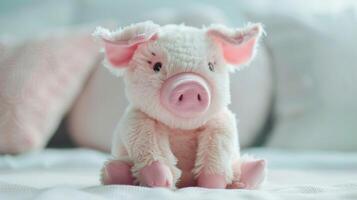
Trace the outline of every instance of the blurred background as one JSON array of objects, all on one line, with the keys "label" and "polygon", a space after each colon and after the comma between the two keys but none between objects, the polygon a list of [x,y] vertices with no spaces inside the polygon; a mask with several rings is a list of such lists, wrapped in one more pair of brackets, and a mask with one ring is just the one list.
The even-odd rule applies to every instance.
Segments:
[{"label": "blurred background", "polygon": [[357,63],[357,2],[352,0],[312,0],[308,1],[288,0],[269,0],[251,1],[247,0],[167,1],[158,0],[148,1],[131,0],[127,1],[108,0],[104,1],[86,0],[15,0],[0,2],[0,153],[21,153],[45,147],[86,147],[105,151],[109,150],[113,130],[127,104],[121,79],[113,76],[101,66],[102,55],[98,52],[100,48],[91,37],[91,33],[97,25],[113,29],[146,20],[152,20],[159,24],[180,23],[200,27],[214,23],[221,23],[235,27],[241,27],[250,22],[263,22],[267,34],[262,41],[256,57],[251,66],[232,75],[232,108],[239,118],[240,143],[243,148],[262,146],[277,148],[299,150],[324,150],[357,151]]},{"label": "blurred background", "polygon": [[[357,0],[209,0],[203,1],[181,0],[100,0],[0,0],[0,199],[120,199],[178,199],[219,199],[223,196],[228,199],[357,199],[357,63]],[[231,75],[232,110],[237,114],[240,143],[243,154],[250,154],[268,161],[268,175],[266,184],[259,190],[243,191],[239,190],[227,192],[223,190],[209,191],[192,188],[176,191],[120,186],[105,187],[100,184],[99,175],[104,163],[111,158],[109,153],[113,131],[127,105],[122,79],[112,75],[102,64],[103,55],[100,51],[100,46],[91,35],[97,25],[112,29],[151,19],[157,24],[182,23],[197,27],[217,23],[239,28],[250,22],[262,22],[267,33],[260,42],[257,54],[249,66]]]}]

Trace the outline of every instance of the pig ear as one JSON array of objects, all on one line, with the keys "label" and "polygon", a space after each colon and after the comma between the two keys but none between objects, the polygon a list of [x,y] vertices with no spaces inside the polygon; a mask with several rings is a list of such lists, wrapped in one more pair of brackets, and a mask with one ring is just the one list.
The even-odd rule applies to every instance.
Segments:
[{"label": "pig ear", "polygon": [[258,39],[263,34],[263,29],[261,24],[251,24],[246,27],[242,29],[231,29],[221,25],[213,25],[207,29],[207,34],[221,47],[224,58],[227,62],[234,65],[246,64],[250,61],[254,54]]},{"label": "pig ear", "polygon": [[101,27],[97,27],[96,31],[92,35],[100,39],[104,42],[105,53],[108,60],[113,67],[119,68],[126,67],[132,58],[138,46],[143,43],[156,39],[159,30],[159,26],[150,21],[138,23],[112,32],[108,30]]}]

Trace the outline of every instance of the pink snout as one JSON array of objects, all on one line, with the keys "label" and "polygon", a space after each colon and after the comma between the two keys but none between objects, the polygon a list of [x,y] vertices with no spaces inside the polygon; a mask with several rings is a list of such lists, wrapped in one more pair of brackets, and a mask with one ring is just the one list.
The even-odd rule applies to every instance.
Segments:
[{"label": "pink snout", "polygon": [[211,96],[210,90],[208,85],[206,81],[200,76],[196,74],[192,73],[181,73],[171,77],[165,81],[162,87],[160,96],[161,102],[165,108],[175,115],[185,118],[190,118],[198,116],[206,112],[210,104]]}]

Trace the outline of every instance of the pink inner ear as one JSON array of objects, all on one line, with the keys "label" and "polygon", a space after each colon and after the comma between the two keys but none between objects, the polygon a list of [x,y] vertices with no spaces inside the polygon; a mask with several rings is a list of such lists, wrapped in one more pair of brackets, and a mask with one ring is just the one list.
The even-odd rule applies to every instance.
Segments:
[{"label": "pink inner ear", "polygon": [[150,33],[145,33],[135,36],[135,37],[128,40],[111,41],[104,39],[103,39],[105,43],[105,49],[107,58],[109,61],[114,67],[121,68],[127,67],[128,64],[132,58],[136,50],[140,44],[147,42],[151,40],[156,40],[158,37],[156,33],[157,32],[148,32]]},{"label": "pink inner ear", "polygon": [[243,30],[238,30],[228,35],[224,30],[216,29],[212,29],[208,31],[208,34],[213,37],[214,41],[221,46],[223,55],[226,61],[231,64],[236,65],[244,64],[250,61],[254,53],[255,48],[257,40],[260,36],[262,31],[261,25],[258,24],[247,28]]},{"label": "pink inner ear", "polygon": [[224,57],[229,63],[237,65],[240,64],[245,63],[249,61],[253,54],[254,48],[256,41],[256,39],[252,39],[248,41],[241,45],[234,45],[226,42],[222,42],[222,46]]},{"label": "pink inner ear", "polygon": [[126,67],[126,66],[130,61],[138,45],[138,44],[132,46],[124,45],[119,45],[114,43],[106,42],[105,45],[105,49],[107,57],[109,61],[113,66],[123,68],[121,67]]}]

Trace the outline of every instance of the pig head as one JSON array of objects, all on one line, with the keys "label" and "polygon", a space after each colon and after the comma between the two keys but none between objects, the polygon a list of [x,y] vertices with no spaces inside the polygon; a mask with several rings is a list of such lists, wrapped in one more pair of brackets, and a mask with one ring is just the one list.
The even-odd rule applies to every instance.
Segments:
[{"label": "pig head", "polygon": [[94,34],[104,42],[106,58],[106,66],[115,73],[123,75],[125,83],[127,97],[131,106],[136,107],[151,117],[171,127],[185,130],[198,128],[218,112],[229,105],[230,101],[229,76],[230,72],[249,62],[254,55],[258,38],[263,32],[260,24],[251,24],[242,29],[233,29],[220,25],[213,25],[201,29],[179,25],[173,25],[159,26],[149,21],[132,25],[123,29],[111,32],[103,28],[98,28]]}]

